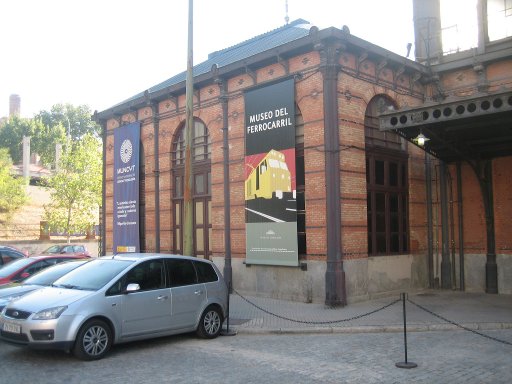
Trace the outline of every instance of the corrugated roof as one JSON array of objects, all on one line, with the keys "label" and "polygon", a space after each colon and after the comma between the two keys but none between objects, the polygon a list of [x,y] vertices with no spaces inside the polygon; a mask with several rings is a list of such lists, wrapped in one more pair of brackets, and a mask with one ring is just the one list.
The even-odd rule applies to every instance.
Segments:
[{"label": "corrugated roof", "polygon": [[[312,25],[304,19],[299,19],[281,27],[222,50],[211,53],[206,61],[198,64],[193,67],[193,75],[196,77],[205,73],[209,72],[214,64],[219,68],[250,57],[260,53],[277,47],[308,35]],[[186,70],[148,89],[149,95],[156,92],[186,80]],[[145,92],[142,92],[116,105],[121,105],[142,97]]]}]

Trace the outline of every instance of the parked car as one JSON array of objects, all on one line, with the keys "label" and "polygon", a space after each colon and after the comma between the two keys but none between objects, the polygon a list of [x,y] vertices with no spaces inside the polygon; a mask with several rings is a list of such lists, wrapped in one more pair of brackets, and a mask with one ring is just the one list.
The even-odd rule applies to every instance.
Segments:
[{"label": "parked car", "polygon": [[67,255],[56,255],[52,256],[36,256],[24,257],[11,262],[0,269],[0,286],[14,282],[21,282],[35,273],[50,266],[60,263],[64,261],[69,261],[75,259],[82,259],[86,258],[85,256]]},{"label": "parked car", "polygon": [[88,259],[78,259],[73,261],[59,263],[44,269],[36,273],[22,282],[23,283],[13,283],[0,287],[0,311],[4,308],[7,303],[35,290],[46,286],[50,286],[53,282],[67,273],[76,268],[89,261]]},{"label": "parked car", "polygon": [[67,254],[80,256],[84,256],[91,257],[91,256],[87,249],[86,245],[82,244],[56,244],[51,246],[42,252],[41,255]]},{"label": "parked car", "polygon": [[227,287],[219,270],[212,262],[192,257],[157,254],[124,254],[96,258],[55,281],[52,286],[34,291],[8,304],[0,314],[0,338],[5,341],[34,348],[59,349],[73,352],[76,357],[86,360],[100,359],[105,356],[113,344],[194,331],[202,338],[213,338],[219,335],[227,308]]},{"label": "parked car", "polygon": [[5,265],[17,259],[23,258],[26,257],[26,254],[20,250],[10,246],[0,246],[0,268],[1,268]]}]

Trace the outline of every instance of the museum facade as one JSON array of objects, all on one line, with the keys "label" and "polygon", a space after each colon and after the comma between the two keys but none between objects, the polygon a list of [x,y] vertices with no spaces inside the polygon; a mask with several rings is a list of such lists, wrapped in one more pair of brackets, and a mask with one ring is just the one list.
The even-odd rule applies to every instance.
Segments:
[{"label": "museum facade", "polygon": [[[508,37],[495,42],[483,37],[478,48],[445,56],[418,43],[422,25],[418,18],[415,62],[352,35],[347,27],[319,29],[302,19],[212,54],[193,69],[193,126],[189,148],[186,139],[186,75],[185,71],[94,116],[103,128],[104,152],[104,192],[102,212],[102,254],[138,251],[183,254],[187,193],[191,196],[193,256],[210,259],[218,265],[233,288],[247,294],[338,305],[396,292],[438,287],[490,293],[512,293],[512,236],[512,42]],[[414,8],[427,19],[438,14],[437,7]],[[185,167],[188,147],[191,151],[191,167]],[[192,183],[186,182],[190,171]]]}]

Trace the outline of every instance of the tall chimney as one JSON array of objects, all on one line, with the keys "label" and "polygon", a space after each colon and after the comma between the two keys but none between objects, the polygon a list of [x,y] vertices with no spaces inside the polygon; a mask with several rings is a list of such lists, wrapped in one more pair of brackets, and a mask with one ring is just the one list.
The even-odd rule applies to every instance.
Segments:
[{"label": "tall chimney", "polygon": [[413,13],[414,21],[415,43],[415,51],[416,61],[426,65],[438,63],[442,53],[441,25],[440,8],[440,0],[413,0]]},{"label": "tall chimney", "polygon": [[20,116],[20,112],[21,102],[20,96],[16,94],[11,94],[9,100],[9,117],[18,116]]}]

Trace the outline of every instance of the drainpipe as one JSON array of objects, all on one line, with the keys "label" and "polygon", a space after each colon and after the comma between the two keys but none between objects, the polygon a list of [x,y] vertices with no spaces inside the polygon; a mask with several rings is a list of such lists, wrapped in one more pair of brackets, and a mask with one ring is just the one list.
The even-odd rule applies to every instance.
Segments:
[{"label": "drainpipe", "polygon": [[440,177],[441,199],[441,211],[442,233],[442,250],[441,273],[441,287],[444,289],[452,289],[451,276],[451,267],[449,245],[449,236],[448,215],[447,196],[446,173],[446,166],[445,162],[441,160],[440,163]]},{"label": "drainpipe", "polygon": [[346,306],[345,274],[343,269],[341,235],[340,173],[339,146],[337,85],[339,66],[338,62],[339,54],[342,45],[327,44],[319,43],[314,47],[320,52],[321,62],[320,69],[323,75],[324,133],[325,157],[326,200],[327,260],[327,266],[325,278],[326,282],[326,293],[325,304],[331,306]]},{"label": "drainpipe", "polygon": [[463,227],[463,215],[462,192],[461,162],[457,162],[457,182],[458,204],[458,217],[459,247],[459,271],[460,275],[459,278],[460,290],[463,291],[465,290],[465,281],[464,250]]},{"label": "drainpipe", "polygon": [[226,88],[226,84],[220,79],[215,79],[220,89],[220,100],[222,108],[222,113],[223,125],[222,129],[223,133],[223,170],[224,176],[223,180],[224,194],[224,237],[225,259],[223,274],[227,285],[230,290],[232,289],[232,277],[231,238],[230,215],[230,187],[229,162],[228,113],[228,100]]}]

